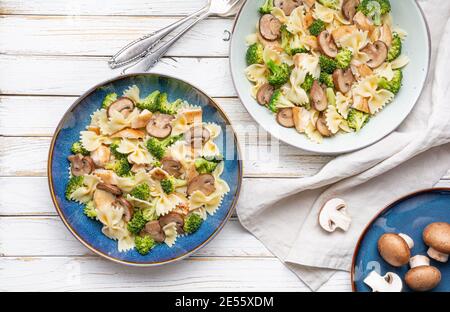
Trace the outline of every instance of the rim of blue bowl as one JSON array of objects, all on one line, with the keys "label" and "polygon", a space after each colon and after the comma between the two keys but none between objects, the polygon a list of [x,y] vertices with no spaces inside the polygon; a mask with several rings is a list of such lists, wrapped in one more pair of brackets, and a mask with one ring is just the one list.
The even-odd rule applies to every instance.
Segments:
[{"label": "rim of blue bowl", "polygon": [[450,192],[450,187],[437,187],[435,188],[431,188],[423,189],[410,193],[399,198],[393,201],[384,208],[377,213],[365,227],[357,242],[353,255],[352,259],[351,270],[351,274],[350,278],[353,292],[358,292],[356,288],[356,284],[354,279],[356,263],[356,259],[359,253],[360,248],[362,242],[366,235],[368,231],[376,220],[382,215],[391,209],[399,203],[410,198],[426,193],[440,191],[445,191]]},{"label": "rim of blue bowl", "polygon": [[[426,83],[427,83],[430,76],[431,59],[432,53],[432,48],[431,35],[429,25],[422,8],[418,3],[418,0],[413,0],[421,15],[423,20],[426,27],[428,42],[428,59],[426,71],[427,71],[424,82],[422,86],[419,94],[416,100],[410,109],[406,117],[389,132],[382,137],[375,141],[366,144],[357,148],[352,149],[343,151],[329,152],[319,152],[305,148],[301,148],[291,143],[284,141],[282,137],[274,134],[263,126],[264,129],[272,136],[285,143],[298,149],[314,153],[321,155],[336,155],[348,153],[360,150],[367,147],[375,144],[383,139],[396,130],[408,117],[421,97],[424,91]],[[236,15],[231,31],[232,35],[229,45],[229,66],[231,75],[231,79],[234,87],[241,102],[244,103],[241,96],[236,84],[233,73],[234,71],[231,60],[231,55],[233,43],[234,36],[233,35],[236,29],[237,23],[243,10],[249,1],[245,0]],[[247,106],[243,104],[244,107],[249,114],[258,124],[262,126],[253,116],[247,108]]]},{"label": "rim of blue bowl", "polygon": [[[184,80],[168,75],[156,73],[131,73],[118,76],[99,83],[82,94],[68,109],[63,116],[57,126],[50,145],[49,154],[47,164],[47,174],[50,193],[56,211],[66,227],[77,240],[94,253],[102,257],[111,261],[129,266],[144,267],[153,267],[175,262],[183,259],[191,255],[209,243],[222,230],[224,226],[229,220],[234,210],[239,198],[243,179],[243,164],[241,158],[241,151],[239,142],[235,131],[227,115],[216,101],[201,89]],[[209,100],[209,105],[212,105],[219,113],[233,132],[234,140],[237,151],[238,171],[238,183],[235,196],[226,216],[221,223],[209,237],[200,244],[190,250],[179,256],[166,261],[156,262],[136,262],[128,261],[112,257],[98,250],[82,238],[66,219],[57,201],[53,186],[52,169],[52,164],[54,148],[55,143],[60,131],[70,114],[83,100],[100,87],[119,80],[141,75],[148,76],[155,76],[167,79],[173,79],[190,86]]]}]

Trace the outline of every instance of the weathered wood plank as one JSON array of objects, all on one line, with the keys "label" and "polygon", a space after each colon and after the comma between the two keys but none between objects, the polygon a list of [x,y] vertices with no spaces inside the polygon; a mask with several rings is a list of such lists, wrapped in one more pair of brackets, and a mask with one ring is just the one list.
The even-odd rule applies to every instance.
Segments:
[{"label": "weathered wood plank", "polygon": [[[59,217],[0,217],[0,235],[2,238],[2,242],[0,246],[0,254],[4,256],[75,256],[94,255],[73,237],[63,224]],[[221,233],[209,244],[200,250],[194,255],[197,257],[272,257],[272,254],[254,237],[241,226],[237,219],[233,218],[225,226]],[[98,235],[102,235],[100,231]]]},{"label": "weathered wood plank", "polygon": [[[83,16],[5,16],[0,19],[0,52],[8,54],[60,55],[109,56],[113,54],[130,42],[142,36],[157,30],[176,21],[180,17],[157,17]],[[223,57],[228,55],[229,35],[224,31],[231,31],[233,23],[232,19],[211,18],[200,23],[187,33],[168,51],[167,56],[180,56],[187,57],[196,56]]]},{"label": "weathered wood plank", "polygon": [[[100,82],[119,75],[120,69],[112,70],[107,66],[107,57],[67,57],[0,55],[0,72],[9,74],[0,76],[0,93],[12,95],[79,95]],[[224,97],[237,96],[231,81],[228,59],[224,58],[165,58],[151,71],[176,77],[190,82],[194,85],[201,87],[211,96]]]},{"label": "weathered wood plank", "polygon": [[[97,257],[26,257],[18,258],[0,257],[0,291],[159,291],[305,291],[309,290],[298,278],[277,259],[273,258],[191,258],[172,264],[160,267],[148,268],[139,268],[122,266]],[[320,291],[351,291],[349,274],[345,272],[338,272],[322,287]]]},{"label": "weathered wood plank", "polygon": [[[262,139],[259,143],[252,138],[247,141],[241,140],[240,144],[243,148],[242,156],[244,160],[244,175],[247,177],[271,177],[275,176],[296,177],[310,176],[315,173],[327,162],[332,158],[328,156],[314,156],[282,143],[270,146],[268,141]],[[0,176],[46,176],[48,154],[51,138],[49,137],[0,137]]]},{"label": "weathered wood plank", "polygon": [[206,4],[206,0],[192,0],[188,1],[184,0],[129,0],[125,1],[121,0],[109,0],[107,5],[101,1],[84,0],[60,1],[32,0],[0,0],[0,14],[30,14],[53,15],[89,15],[93,16],[110,15],[129,15],[140,16],[163,15],[184,15],[192,13],[202,7]]}]

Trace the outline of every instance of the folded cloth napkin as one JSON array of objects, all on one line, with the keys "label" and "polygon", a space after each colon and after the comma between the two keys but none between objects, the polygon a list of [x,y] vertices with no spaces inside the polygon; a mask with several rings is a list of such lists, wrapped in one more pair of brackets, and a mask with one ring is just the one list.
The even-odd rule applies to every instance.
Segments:
[{"label": "folded cloth napkin", "polygon": [[[269,181],[251,180],[244,184],[237,210],[240,222],[289,268],[313,290],[317,290],[338,270],[350,271],[351,259],[357,240],[366,225],[380,209],[396,199],[413,191],[434,186],[450,167],[450,129],[450,23],[450,0],[423,0],[419,2],[425,14],[430,28],[432,45],[432,56],[429,76],[424,90],[413,111],[404,123],[394,132],[377,143],[359,151],[340,156],[331,161],[316,175],[308,178],[275,180]],[[342,198],[347,202],[352,221],[350,228],[347,232],[337,231],[333,233],[328,233],[321,229],[318,223],[318,215],[321,207],[328,200],[336,197]],[[409,34],[410,40],[414,40],[414,34]]]}]

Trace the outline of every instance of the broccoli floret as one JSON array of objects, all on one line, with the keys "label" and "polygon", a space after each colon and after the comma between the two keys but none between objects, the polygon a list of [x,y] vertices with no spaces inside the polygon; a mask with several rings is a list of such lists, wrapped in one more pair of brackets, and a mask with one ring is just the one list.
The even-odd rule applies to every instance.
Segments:
[{"label": "broccoli floret", "polygon": [[105,169],[111,170],[115,172],[118,176],[122,177],[129,176],[131,173],[131,165],[126,157],[120,157],[122,158],[117,158],[113,161],[110,162],[105,165]]},{"label": "broccoli floret", "polygon": [[118,97],[116,93],[111,93],[107,94],[102,103],[102,108],[107,109],[109,106],[110,105],[118,99]]},{"label": "broccoli floret", "polygon": [[167,147],[173,144],[177,141],[181,139],[183,135],[181,135],[183,134],[175,136],[171,136],[165,139],[161,140],[154,138],[149,139],[146,144],[146,146],[148,150],[153,156],[159,160],[161,160],[164,156]]},{"label": "broccoli floret", "polygon": [[176,114],[178,110],[182,104],[182,100],[181,99],[177,99],[177,100],[173,102],[169,102],[167,93],[163,93],[161,94],[160,94],[158,102],[159,102],[159,112],[166,114],[172,115]]},{"label": "broccoli floret", "polygon": [[293,103],[291,102],[285,97],[280,89],[277,89],[273,94],[270,100],[268,106],[267,104],[268,109],[275,113],[277,113],[279,107],[292,107]]},{"label": "broccoli floret", "polygon": [[337,10],[339,9],[339,0],[318,0],[318,2],[326,7]]},{"label": "broccoli floret", "polygon": [[378,26],[381,25],[381,16],[386,14],[390,12],[391,10],[391,5],[389,0],[362,0],[357,10],[362,12],[365,16],[371,17],[374,22],[374,24]]},{"label": "broccoli floret", "polygon": [[83,186],[84,181],[84,177],[82,176],[72,176],[69,180],[67,186],[66,185],[65,195],[68,200],[71,200],[71,196],[75,190]]},{"label": "broccoli floret", "polygon": [[319,36],[320,32],[321,33],[324,29],[325,31],[326,25],[322,20],[318,19],[317,19],[310,25],[309,30],[311,35],[315,36]]},{"label": "broccoli floret", "polygon": [[288,65],[284,63],[280,64],[282,65],[277,65],[274,61],[270,60],[270,61],[266,63],[270,73],[269,74],[268,80],[271,85],[276,86],[280,86],[284,84],[289,80],[290,74],[290,69]]},{"label": "broccoli floret", "polygon": [[94,203],[93,201],[89,201],[85,206],[83,211],[86,216],[92,219],[95,219],[97,216],[97,211],[94,205]]},{"label": "broccoli floret", "polygon": [[75,142],[72,144],[71,151],[74,154],[83,154],[81,155],[86,156],[90,154],[90,152],[88,151],[82,146],[81,142]]},{"label": "broccoli floret", "polygon": [[319,59],[319,63],[321,70],[329,74],[332,74],[337,67],[337,63],[334,59],[328,58],[328,57],[324,55],[320,55]]},{"label": "broccoli floret", "polygon": [[346,48],[339,51],[336,57],[337,68],[343,69],[347,69],[350,65],[352,58],[353,54],[352,51]]},{"label": "broccoli floret", "polygon": [[183,229],[185,233],[190,234],[191,234],[197,231],[200,227],[203,222],[203,220],[201,216],[195,213],[191,213],[185,218],[184,223]]},{"label": "broccoli floret", "polygon": [[261,43],[254,43],[248,47],[246,54],[246,59],[247,65],[258,64],[262,64],[264,63],[263,58],[263,51],[264,49]]},{"label": "broccoli floret", "polygon": [[143,100],[139,103],[136,104],[137,107],[143,110],[146,109],[152,112],[156,112],[159,111],[160,104],[159,101],[160,91],[156,90],[149,95]]},{"label": "broccoli floret", "polygon": [[181,187],[186,185],[187,183],[185,180],[177,179],[173,177],[169,177],[169,178],[161,180],[161,182],[160,183],[163,190],[166,194],[170,194],[174,192],[176,188]]},{"label": "broccoli floret", "polygon": [[390,62],[394,60],[399,57],[402,51],[402,41],[400,37],[397,33],[394,33],[391,46],[388,52],[388,55],[387,60]]},{"label": "broccoli floret", "polygon": [[271,12],[274,7],[273,0],[265,0],[265,3],[259,8],[259,12],[262,14],[267,14],[271,13]]},{"label": "broccoli floret", "polygon": [[370,118],[370,115],[368,114],[355,109],[351,109],[349,112],[347,120],[348,122],[349,127],[355,130],[356,131],[360,131],[360,129],[366,125]]},{"label": "broccoli floret", "polygon": [[220,161],[208,160],[204,158],[200,158],[195,160],[195,167],[198,173],[202,174],[211,173],[216,169]]},{"label": "broccoli floret", "polygon": [[393,80],[389,81],[385,78],[381,78],[378,84],[379,88],[388,90],[393,93],[396,94],[399,92],[402,85],[403,75],[401,70],[395,70]]},{"label": "broccoli floret", "polygon": [[334,83],[332,75],[325,72],[321,72],[319,80],[320,83],[324,84],[329,88],[334,88]]},{"label": "broccoli floret", "polygon": [[156,246],[156,243],[153,238],[152,238],[148,235],[144,236],[136,236],[135,239],[135,245],[136,249],[140,254],[144,256],[148,254],[151,250],[153,248]]},{"label": "broccoli floret", "polygon": [[142,183],[133,188],[131,192],[130,191],[130,195],[136,198],[141,200],[148,201],[150,198],[150,185],[149,187],[148,183]]},{"label": "broccoli floret", "polygon": [[127,227],[129,231],[130,232],[135,235],[137,235],[144,227],[147,222],[145,219],[141,210],[139,210],[134,213],[132,218],[128,224]]},{"label": "broccoli floret", "polygon": [[305,77],[305,79],[303,83],[301,84],[301,88],[305,90],[308,94],[309,93],[311,89],[315,79],[314,80],[313,76],[308,73]]}]

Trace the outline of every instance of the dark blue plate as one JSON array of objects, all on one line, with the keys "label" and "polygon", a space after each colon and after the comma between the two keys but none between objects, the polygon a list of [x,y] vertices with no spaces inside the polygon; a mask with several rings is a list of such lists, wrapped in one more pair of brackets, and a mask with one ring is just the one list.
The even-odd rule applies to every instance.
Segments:
[{"label": "dark blue plate", "polygon": [[[390,232],[399,233],[404,233],[410,236],[414,241],[415,246],[411,251],[412,256],[420,254],[425,255],[428,248],[423,242],[422,235],[424,228],[429,224],[435,222],[450,222],[450,188],[437,188],[417,192],[406,196],[389,205],[377,215],[367,227],[360,238],[354,253],[352,268],[352,286],[354,291],[361,292],[370,292],[371,290],[363,281],[366,276],[374,269],[382,275],[388,272],[393,272],[399,275],[403,279],[409,269],[408,265],[398,268],[392,266],[385,262],[378,253],[377,246],[378,239],[382,234]],[[450,267],[449,263],[442,263],[432,260],[430,264],[436,267],[441,271],[442,276],[441,283],[432,291],[439,292],[450,292]],[[411,290],[404,284],[403,291],[410,292]]]},{"label": "dark blue plate", "polygon": [[[212,239],[221,229],[229,218],[238,198],[242,179],[242,166],[237,138],[228,118],[217,104],[203,92],[184,81],[166,76],[155,74],[134,74],[119,77],[108,81],[94,87],[78,99],[65,114],[57,128],[51,144],[48,163],[48,172],[50,192],[56,209],[66,226],[79,241],[92,251],[106,258],[123,264],[147,266],[168,263],[185,257],[196,251]],[[225,158],[225,164],[222,177],[229,185],[231,190],[224,198],[220,207],[213,216],[209,216],[196,233],[183,237],[179,237],[175,245],[171,248],[163,244],[153,249],[151,253],[146,256],[141,256],[135,249],[125,252],[119,252],[117,248],[117,242],[109,239],[101,232],[101,224],[86,217],[83,213],[83,207],[79,204],[66,200],[64,194],[69,176],[69,163],[67,158],[70,153],[71,144],[79,139],[80,132],[89,124],[91,114],[99,108],[106,94],[112,92],[120,94],[131,85],[137,85],[141,91],[141,96],[146,95],[155,90],[160,90],[169,94],[169,100],[173,101],[179,98],[187,101],[191,104],[201,106],[203,110],[204,121],[213,122],[221,126],[223,133],[215,140]]]}]

